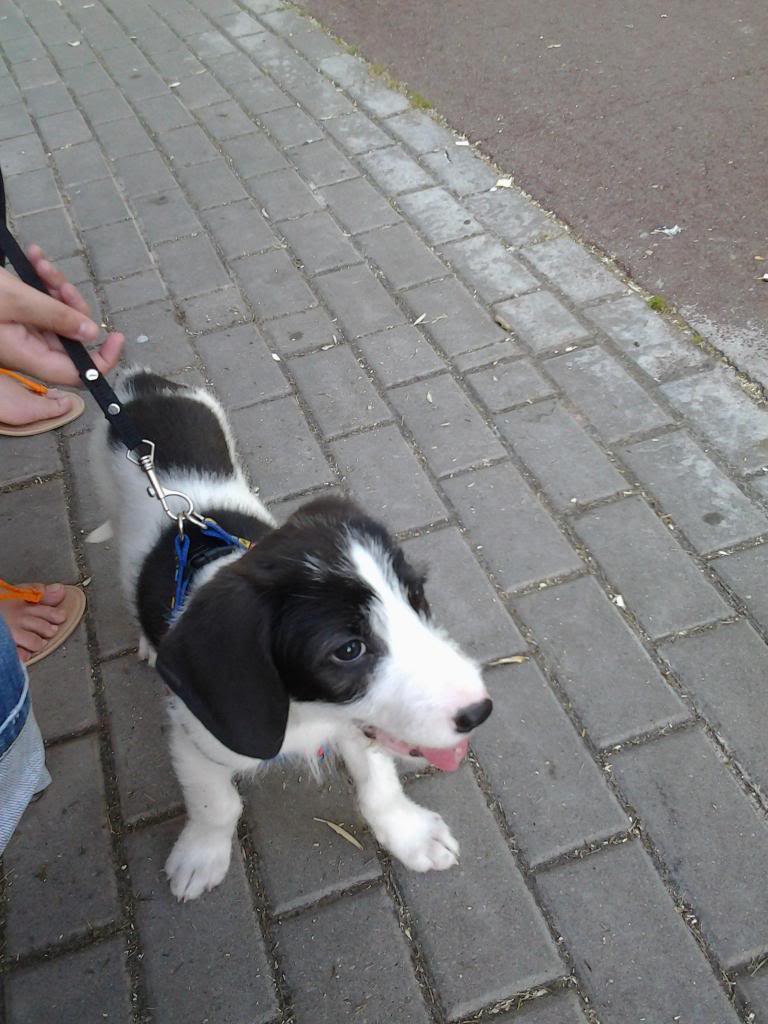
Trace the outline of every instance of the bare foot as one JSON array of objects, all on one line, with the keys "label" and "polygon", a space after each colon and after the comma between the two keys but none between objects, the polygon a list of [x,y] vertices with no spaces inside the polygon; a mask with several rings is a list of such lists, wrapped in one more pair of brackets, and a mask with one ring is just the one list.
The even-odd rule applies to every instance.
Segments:
[{"label": "bare foot", "polygon": [[44,396],[35,394],[13,379],[0,374],[0,421],[10,426],[26,426],[37,421],[55,418],[69,412],[72,407],[72,398],[64,392],[50,388]]},{"label": "bare foot", "polygon": [[44,595],[38,604],[28,603],[20,599],[0,600],[0,614],[6,622],[17,648],[17,652],[22,662],[26,662],[33,654],[40,650],[45,641],[55,636],[66,617],[64,610],[59,607],[65,596],[64,587],[60,584],[41,586]]}]

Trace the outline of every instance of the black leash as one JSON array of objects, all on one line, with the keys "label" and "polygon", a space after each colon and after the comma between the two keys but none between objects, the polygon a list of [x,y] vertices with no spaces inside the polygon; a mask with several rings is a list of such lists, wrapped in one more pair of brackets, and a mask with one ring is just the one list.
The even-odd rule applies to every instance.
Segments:
[{"label": "black leash", "polygon": [[[84,345],[68,338],[58,336],[65,351],[75,366],[81,380],[98,404],[107,420],[129,452],[136,452],[146,444],[132,421],[123,410],[116,394],[95,365]],[[26,284],[47,295],[48,291],[29,260],[6,225],[6,211],[5,190],[2,172],[0,168],[0,265],[5,265],[6,258],[21,280]]]}]

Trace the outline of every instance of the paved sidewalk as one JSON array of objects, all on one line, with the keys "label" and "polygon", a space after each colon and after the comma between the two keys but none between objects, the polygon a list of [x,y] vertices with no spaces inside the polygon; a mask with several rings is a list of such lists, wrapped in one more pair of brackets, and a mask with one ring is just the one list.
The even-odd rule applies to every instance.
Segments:
[{"label": "paved sidewalk", "polygon": [[[463,845],[460,868],[424,876],[406,873],[378,850],[360,822],[341,774],[317,786],[297,771],[274,773],[249,790],[239,852],[224,886],[192,905],[174,904],[160,869],[182,822],[180,799],[168,761],[160,684],[135,657],[135,635],[116,592],[111,551],[83,543],[100,516],[88,481],[87,432],[96,412],[56,436],[1,442],[0,563],[4,577],[85,580],[90,600],[86,628],[31,674],[38,717],[48,744],[53,787],[28,813],[3,862],[0,915],[4,947],[1,1024],[182,1024],[421,1024],[488,1019],[503,1024],[726,1024],[768,1020],[768,873],[766,720],[768,517],[768,419],[728,367],[650,311],[641,297],[518,193],[496,185],[498,173],[280,0],[107,0],[0,0],[0,153],[17,234],[42,243],[129,340],[129,355],[181,380],[209,382],[225,402],[261,493],[281,518],[305,496],[346,487],[404,538],[408,552],[432,565],[431,601],[447,626],[484,663],[497,710],[478,734],[473,761],[455,775],[413,777],[408,791],[446,816]],[[359,851],[319,819],[343,824],[361,843]]]}]

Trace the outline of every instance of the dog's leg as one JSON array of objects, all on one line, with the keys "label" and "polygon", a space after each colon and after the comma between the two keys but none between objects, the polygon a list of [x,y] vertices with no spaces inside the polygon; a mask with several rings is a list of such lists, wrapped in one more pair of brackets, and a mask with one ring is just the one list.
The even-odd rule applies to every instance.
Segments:
[{"label": "dog's leg", "polygon": [[142,631],[139,636],[138,647],[138,656],[139,660],[146,661],[150,668],[155,668],[157,657],[157,653],[153,646]]},{"label": "dog's leg", "polygon": [[458,862],[459,846],[441,816],[411,801],[403,791],[393,758],[361,737],[340,742],[339,748],[354,782],[361,811],[379,842],[409,868],[416,871],[445,870]]},{"label": "dog's leg", "polygon": [[234,771],[207,758],[194,744],[178,723],[172,723],[171,750],[174,766],[184,793],[188,819],[166,862],[165,868],[173,895],[184,901],[194,899],[222,882],[227,872],[231,857],[233,834],[242,809],[242,802],[232,781]]}]

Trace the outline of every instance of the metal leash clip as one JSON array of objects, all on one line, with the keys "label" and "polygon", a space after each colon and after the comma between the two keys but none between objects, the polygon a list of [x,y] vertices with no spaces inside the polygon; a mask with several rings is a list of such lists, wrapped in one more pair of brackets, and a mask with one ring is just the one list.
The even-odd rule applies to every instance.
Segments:
[{"label": "metal leash clip", "polygon": [[[166,515],[176,523],[179,535],[183,538],[184,530],[184,522],[188,520],[198,526],[206,524],[204,518],[195,512],[193,499],[183,492],[165,489],[159,481],[154,466],[154,458],[155,446],[154,442],[144,439],[142,443],[148,447],[148,452],[140,456],[137,449],[125,452],[127,459],[142,469],[149,481],[148,493],[150,497],[154,497],[159,500]],[[186,508],[174,510],[168,502],[168,498],[176,498],[186,503]]]}]

